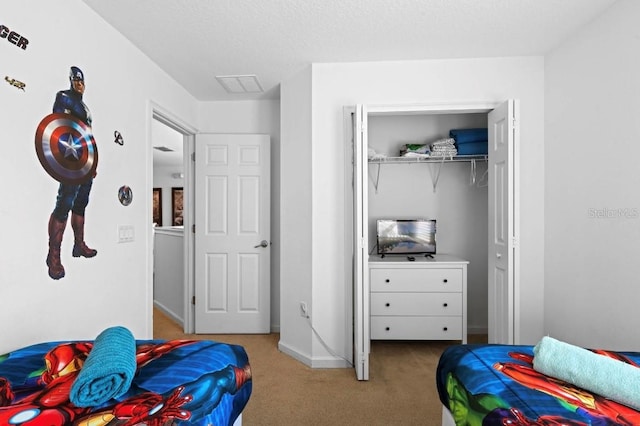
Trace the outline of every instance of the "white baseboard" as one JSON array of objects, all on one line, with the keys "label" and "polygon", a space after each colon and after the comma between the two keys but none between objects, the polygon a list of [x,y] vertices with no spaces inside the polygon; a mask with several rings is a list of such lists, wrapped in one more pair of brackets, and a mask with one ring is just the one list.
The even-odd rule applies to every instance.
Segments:
[{"label": "white baseboard", "polygon": [[297,350],[287,345],[280,340],[278,343],[278,349],[282,352],[310,367],[312,366],[311,358],[307,355],[303,354]]},{"label": "white baseboard", "polygon": [[184,326],[184,319],[180,317],[175,313],[161,303],[156,300],[154,300],[154,306],[160,310],[176,322],[180,324],[183,328]]},{"label": "white baseboard", "polygon": [[345,360],[341,358],[337,358],[332,356],[328,356],[326,357],[320,357],[314,358],[312,364],[312,368],[328,369],[335,368],[352,368],[352,366]]},{"label": "white baseboard", "polygon": [[332,368],[351,368],[352,366],[345,360],[338,357],[329,356],[321,357],[310,357],[306,354],[304,354],[280,341],[278,345],[279,350],[284,353],[301,362],[311,368],[325,369]]}]

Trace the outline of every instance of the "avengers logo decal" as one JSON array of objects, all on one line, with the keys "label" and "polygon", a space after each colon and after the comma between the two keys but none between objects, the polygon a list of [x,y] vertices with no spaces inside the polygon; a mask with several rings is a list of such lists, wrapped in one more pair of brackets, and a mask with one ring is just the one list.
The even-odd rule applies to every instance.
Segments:
[{"label": "avengers logo decal", "polygon": [[69,114],[53,113],[43,118],[37,128],[35,139],[35,146],[39,161],[47,173],[57,181],[70,184],[80,184],[95,175],[98,162],[98,154],[97,147],[90,128],[80,120]]}]

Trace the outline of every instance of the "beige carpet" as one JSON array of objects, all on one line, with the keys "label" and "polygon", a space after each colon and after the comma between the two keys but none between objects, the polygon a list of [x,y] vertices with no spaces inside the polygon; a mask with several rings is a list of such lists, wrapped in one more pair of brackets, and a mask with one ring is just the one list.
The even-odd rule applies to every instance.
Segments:
[{"label": "beige carpet", "polygon": [[[447,346],[457,342],[411,342],[377,341],[372,342],[370,362],[370,380],[362,383],[357,380],[353,369],[312,369],[278,350],[279,334],[259,335],[184,335],[180,327],[160,311],[154,310],[154,339],[207,339],[242,345],[248,353],[252,369],[253,390],[251,398],[243,413],[244,426],[263,425],[410,425],[439,426],[441,417],[441,405],[438,398],[435,383],[435,371],[440,354]],[[486,336],[470,336],[470,340],[481,342],[486,341]]]}]

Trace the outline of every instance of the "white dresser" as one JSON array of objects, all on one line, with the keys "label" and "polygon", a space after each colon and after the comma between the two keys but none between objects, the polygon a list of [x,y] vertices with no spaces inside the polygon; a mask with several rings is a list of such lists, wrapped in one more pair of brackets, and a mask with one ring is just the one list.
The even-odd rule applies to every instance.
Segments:
[{"label": "white dresser", "polygon": [[387,257],[371,256],[369,260],[370,284],[370,334],[372,340],[458,340],[467,343],[467,303],[466,298],[468,261],[448,255],[436,255],[433,259],[415,254],[415,260],[410,262],[406,256]]}]

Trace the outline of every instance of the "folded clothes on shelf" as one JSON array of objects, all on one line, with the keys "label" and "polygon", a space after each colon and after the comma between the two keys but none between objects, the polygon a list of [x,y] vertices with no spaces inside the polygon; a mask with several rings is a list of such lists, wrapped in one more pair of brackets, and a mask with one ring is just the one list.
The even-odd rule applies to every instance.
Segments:
[{"label": "folded clothes on shelf", "polygon": [[452,157],[458,154],[455,144],[455,140],[452,138],[445,138],[434,141],[430,144],[431,156],[434,157]]},{"label": "folded clothes on shelf", "polygon": [[451,129],[449,134],[451,138],[453,138],[458,145],[467,143],[480,142],[484,142],[488,141],[488,128],[471,128],[469,129]]},{"label": "folded clothes on shelf", "polygon": [[430,153],[430,148],[428,144],[403,144],[400,149],[400,157],[428,157]]}]

